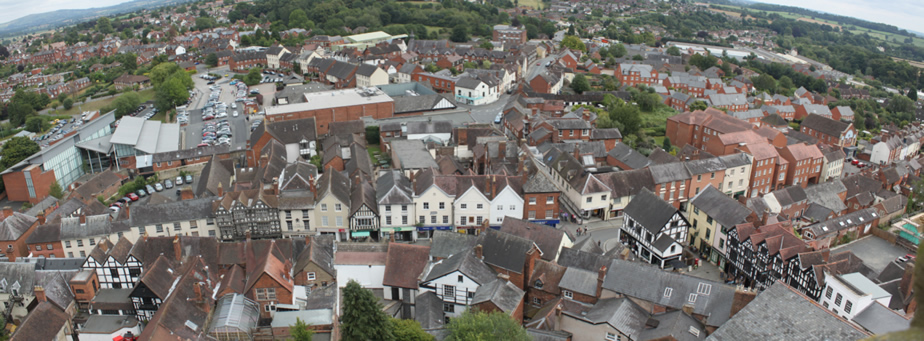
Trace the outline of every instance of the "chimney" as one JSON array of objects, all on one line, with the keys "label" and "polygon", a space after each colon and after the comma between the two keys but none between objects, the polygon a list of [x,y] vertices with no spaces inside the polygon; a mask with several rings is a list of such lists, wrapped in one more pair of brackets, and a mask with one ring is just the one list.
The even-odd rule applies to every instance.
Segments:
[{"label": "chimney", "polygon": [[692,316],[694,312],[694,306],[690,304],[684,304],[682,307],[682,311],[686,314]]},{"label": "chimney", "polygon": [[43,302],[47,301],[47,298],[44,291],[43,287],[39,286],[35,286],[34,289],[34,293],[35,299],[39,302]]},{"label": "chimney", "polygon": [[245,234],[245,238],[248,243],[251,241],[251,233],[250,231],[246,231]]},{"label": "chimney", "polygon": [[218,193],[217,194],[218,197],[222,197],[224,193],[223,188],[223,186],[221,182],[219,182],[217,190]]},{"label": "chimney", "polygon": [[483,258],[483,246],[480,244],[479,244],[474,247],[474,249],[475,257],[480,260],[484,259]]},{"label": "chimney", "polygon": [[44,213],[40,214],[37,217],[39,225],[44,225],[45,223],[46,222]]},{"label": "chimney", "polygon": [[175,260],[180,263],[182,259],[182,249],[179,238],[179,234],[174,236],[173,244]]},{"label": "chimney", "polygon": [[490,185],[491,195],[492,201],[496,196],[496,175],[492,175],[490,179]]},{"label": "chimney", "polygon": [[8,217],[12,215],[13,215],[13,211],[11,207],[7,206],[8,207],[3,207],[2,212],[4,217]]},{"label": "chimney", "polygon": [[201,283],[197,282],[193,286],[195,298],[196,302],[203,302],[203,297],[201,287]]},{"label": "chimney", "polygon": [[598,271],[597,285],[596,296],[598,298],[600,297],[602,293],[602,289],[604,281],[607,272],[607,268],[604,264]]},{"label": "chimney", "polygon": [[80,214],[79,216],[79,220],[80,224],[86,224],[86,215],[84,214]]},{"label": "chimney", "polygon": [[309,176],[309,180],[308,182],[309,186],[309,190],[314,194],[317,195],[316,180],[314,176]]},{"label": "chimney", "polygon": [[734,296],[733,295],[732,308],[729,317],[733,317],[735,314],[741,310],[756,297],[756,293],[751,291],[745,290],[736,290]]}]

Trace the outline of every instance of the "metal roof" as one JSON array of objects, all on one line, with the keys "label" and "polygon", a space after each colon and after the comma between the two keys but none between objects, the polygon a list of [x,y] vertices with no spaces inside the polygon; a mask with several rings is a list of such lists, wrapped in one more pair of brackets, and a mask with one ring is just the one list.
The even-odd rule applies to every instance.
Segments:
[{"label": "metal roof", "polygon": [[118,127],[115,130],[109,142],[115,144],[136,145],[141,137],[142,130],[145,125],[146,119],[135,117],[123,117],[120,122]]}]

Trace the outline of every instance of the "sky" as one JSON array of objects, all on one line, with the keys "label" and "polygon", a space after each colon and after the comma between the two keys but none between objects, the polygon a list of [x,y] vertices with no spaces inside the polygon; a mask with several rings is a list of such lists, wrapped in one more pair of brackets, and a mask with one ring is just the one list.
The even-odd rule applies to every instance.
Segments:
[{"label": "sky", "polygon": [[97,7],[106,7],[130,1],[128,0],[0,0],[0,23],[8,22],[25,16],[31,14],[48,12],[63,9],[83,9]]},{"label": "sky", "polygon": [[776,0],[764,1],[756,0],[759,2],[805,8],[818,11],[863,19],[868,21],[889,24],[900,28],[924,33],[924,20],[920,20],[924,12],[924,1],[918,0]]}]

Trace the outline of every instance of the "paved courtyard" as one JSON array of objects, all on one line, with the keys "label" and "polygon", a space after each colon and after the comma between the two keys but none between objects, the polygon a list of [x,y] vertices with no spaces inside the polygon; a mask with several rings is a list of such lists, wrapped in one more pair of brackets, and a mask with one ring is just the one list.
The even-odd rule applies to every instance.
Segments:
[{"label": "paved courtyard", "polygon": [[897,258],[905,255],[911,253],[898,245],[893,245],[883,239],[873,236],[868,236],[859,240],[840,246],[833,248],[832,251],[836,253],[846,251],[851,251],[867,265],[878,273],[882,271],[888,264]]}]

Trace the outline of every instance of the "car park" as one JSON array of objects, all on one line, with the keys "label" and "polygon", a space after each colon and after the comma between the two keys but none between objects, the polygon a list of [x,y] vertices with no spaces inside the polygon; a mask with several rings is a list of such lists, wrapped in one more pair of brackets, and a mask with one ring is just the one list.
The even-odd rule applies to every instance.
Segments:
[{"label": "car park", "polygon": [[170,189],[174,187],[174,186],[172,181],[168,179],[164,181],[164,185],[166,189]]}]

